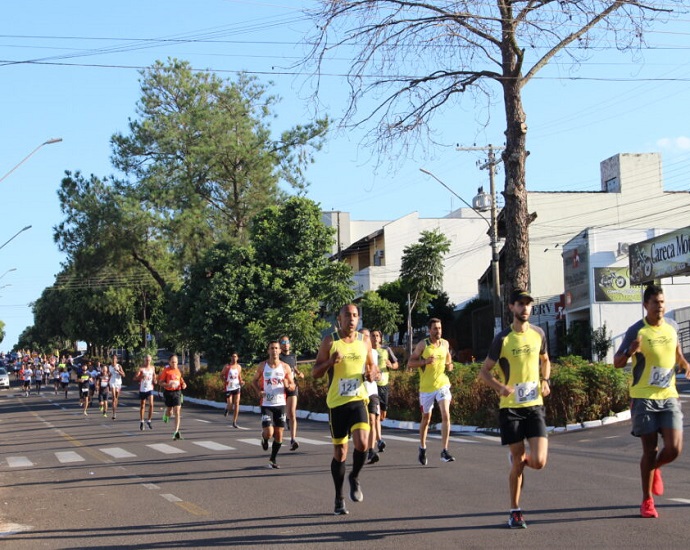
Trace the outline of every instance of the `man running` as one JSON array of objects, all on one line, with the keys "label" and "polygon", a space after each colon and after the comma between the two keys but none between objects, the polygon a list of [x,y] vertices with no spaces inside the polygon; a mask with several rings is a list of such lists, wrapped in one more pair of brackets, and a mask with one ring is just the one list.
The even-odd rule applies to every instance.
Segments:
[{"label": "man running", "polygon": [[87,416],[87,412],[90,402],[90,383],[91,385],[90,360],[80,366],[80,372],[77,379],[80,398],[80,404],[83,408],[83,414]]},{"label": "man running", "polygon": [[158,383],[163,387],[163,393],[166,409],[162,417],[164,423],[168,422],[173,411],[175,418],[175,429],[173,435],[174,440],[182,439],[180,430],[182,397],[182,390],[186,389],[186,385],[181,372],[178,367],[178,356],[174,354],[170,356],[168,365],[162,371],[158,379]]},{"label": "man running", "polygon": [[107,418],[108,399],[110,384],[110,374],[108,366],[103,365],[95,380],[95,384],[98,392],[99,405],[99,409],[103,416]]},{"label": "man running", "polygon": [[62,366],[60,370],[60,381],[61,389],[64,390],[64,396],[67,400],[70,380],[71,379],[70,372],[68,371],[66,366]]},{"label": "man running", "polygon": [[230,362],[225,365],[221,373],[221,379],[225,388],[226,405],[223,416],[227,417],[232,411],[233,419],[232,424],[233,428],[239,428],[237,423],[239,414],[241,392],[241,388],[244,384],[242,377],[242,368],[238,361],[238,353],[232,352]]},{"label": "man running", "polygon": [[291,445],[290,450],[295,451],[299,448],[299,444],[296,439],[297,433],[297,417],[296,413],[299,389],[297,385],[297,380],[304,378],[304,374],[299,371],[296,360],[296,356],[290,353],[290,340],[287,335],[283,335],[279,339],[281,349],[280,360],[291,368],[295,382],[295,390],[287,392],[287,418],[289,429],[291,433]]},{"label": "man running", "polygon": [[139,382],[140,418],[140,430],[144,431],[144,420],[146,405],[148,405],[148,416],[145,424],[152,430],[152,424],[153,406],[154,398],[153,393],[157,378],[151,355],[145,355],[144,364],[139,370],[135,376],[135,381]]},{"label": "man running", "polygon": [[[648,285],[643,293],[643,305],[646,312],[645,317],[634,324],[629,328],[614,358],[614,367],[623,368],[631,357],[633,380],[630,388],[632,427],[632,434],[641,440],[643,451],[640,466],[643,499],[639,512],[643,518],[655,518],[659,516],[654,504],[653,495],[663,495],[664,487],[660,468],[673,461],[681,454],[683,435],[683,417],[676,387],[675,370],[676,363],[685,370],[686,379],[690,379],[690,366],[684,357],[678,340],[677,325],[673,320],[664,318],[665,300],[662,288],[656,285]],[[660,432],[663,442],[663,449],[658,451],[658,436]]]},{"label": "man running", "polygon": [[328,382],[327,405],[329,409],[329,421],[334,451],[331,463],[331,472],[335,489],[335,503],[334,514],[339,515],[349,514],[344,502],[342,490],[345,478],[348,449],[348,439],[351,434],[354,448],[352,470],[349,475],[350,497],[353,502],[362,502],[363,496],[359,479],[359,473],[364,465],[367,454],[369,429],[366,392],[362,380],[373,381],[378,371],[373,361],[370,341],[357,331],[359,320],[359,312],[355,304],[349,304],[342,307],[338,316],[339,329],[322,340],[312,372],[314,378],[319,379],[328,373]]},{"label": "man running", "polygon": [[[376,464],[380,459],[376,449],[376,444],[380,437],[381,432],[380,417],[380,406],[377,382],[380,377],[380,371],[374,380],[370,381],[364,380],[364,384],[368,398],[367,410],[368,410],[370,428],[367,446],[368,445],[367,464]],[[372,344],[372,355],[374,363],[378,365],[378,354],[377,350],[373,349],[373,342]],[[366,337],[371,339],[371,333],[369,329],[363,328],[359,332]]]},{"label": "man running", "polygon": [[295,386],[291,368],[279,359],[280,351],[280,345],[276,340],[268,345],[268,360],[257,368],[256,373],[251,384],[261,397],[262,433],[262,448],[267,451],[269,440],[273,438],[271,453],[269,461],[269,468],[278,469],[277,455],[282,445],[286,416],[286,391],[294,390]]},{"label": "man running", "polygon": [[442,423],[442,442],[443,448],[440,458],[442,462],[451,462],[455,460],[448,450],[450,431],[450,404],[451,400],[450,381],[445,371],[453,371],[453,364],[450,353],[450,347],[448,341],[442,338],[442,324],[440,319],[432,318],[428,321],[429,337],[418,343],[408,362],[408,367],[420,369],[420,384],[419,395],[422,417],[420,424],[420,444],[418,459],[421,465],[427,466],[426,441],[434,403],[437,402],[441,413]]},{"label": "man running", "polygon": [[[389,346],[383,344],[383,337],[381,331],[375,329],[373,332],[372,348],[378,355],[378,368],[381,374],[380,378],[377,383],[380,411],[380,423],[386,419],[387,415],[390,375],[390,370],[398,370],[399,366],[397,358]],[[379,436],[377,448],[379,453],[384,452],[386,445],[385,441],[381,438],[381,431],[379,427]]]},{"label": "man running", "polygon": [[110,388],[112,392],[112,419],[115,420],[117,416],[117,411],[121,389],[122,388],[123,378],[125,375],[123,368],[118,362],[118,357],[115,353],[112,357],[112,362],[109,367],[110,379]]},{"label": "man running", "polygon": [[25,397],[29,397],[31,389],[31,384],[33,373],[31,366],[31,364],[27,362],[20,371],[20,375],[22,379],[23,383],[23,389],[25,393]]},{"label": "man running", "polygon": [[[519,503],[522,487],[524,468],[542,469],[546,465],[548,446],[543,399],[550,394],[549,378],[551,369],[544,332],[540,328],[529,324],[533,299],[527,291],[517,289],[512,292],[509,305],[513,318],[511,325],[499,333],[494,339],[479,374],[479,378],[498,393],[500,397],[499,423],[502,445],[509,445],[509,458],[511,466],[509,477],[510,507],[508,524],[510,528],[527,528]],[[499,367],[497,379],[491,372],[497,363]],[[529,454],[526,453],[525,438],[529,445]]]}]

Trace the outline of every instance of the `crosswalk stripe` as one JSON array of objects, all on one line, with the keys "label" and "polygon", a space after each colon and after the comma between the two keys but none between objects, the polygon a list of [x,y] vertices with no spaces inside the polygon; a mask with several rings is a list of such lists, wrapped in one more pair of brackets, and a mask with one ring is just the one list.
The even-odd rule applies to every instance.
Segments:
[{"label": "crosswalk stripe", "polygon": [[146,446],[154,450],[155,450],[164,454],[181,454],[187,452],[185,451],[167,444],[150,444]]},{"label": "crosswalk stripe", "polygon": [[298,437],[297,441],[301,444],[302,443],[306,443],[316,445],[331,445],[332,443],[327,441],[323,441],[311,439],[306,438]]},{"label": "crosswalk stripe", "polygon": [[30,467],[35,464],[26,457],[7,457],[6,459],[8,466],[12,468],[25,467]]},{"label": "crosswalk stripe", "polygon": [[219,443],[212,441],[193,441],[194,444],[207,449],[212,450],[220,451],[225,450],[235,450],[235,448]]},{"label": "crosswalk stripe", "polygon": [[396,441],[411,442],[416,443],[420,440],[417,438],[400,436],[385,434],[386,435],[381,438],[384,440],[392,440]]},{"label": "crosswalk stripe", "polygon": [[103,453],[117,459],[122,458],[127,458],[136,457],[136,455],[119,447],[113,448],[104,448],[98,449]]},{"label": "crosswalk stripe", "polygon": [[65,463],[82,462],[86,460],[83,457],[77,453],[73,451],[66,451],[62,452],[55,452],[55,455],[60,463]]},{"label": "crosswalk stripe", "polygon": [[[463,443],[476,443],[476,441],[464,438],[450,436],[448,441]],[[441,440],[443,436],[434,434],[430,434],[429,433],[428,438],[437,440]]]},{"label": "crosswalk stripe", "polygon": [[238,441],[248,444],[258,446],[262,445],[261,444],[261,442],[259,438],[253,438],[251,439],[238,439]]}]

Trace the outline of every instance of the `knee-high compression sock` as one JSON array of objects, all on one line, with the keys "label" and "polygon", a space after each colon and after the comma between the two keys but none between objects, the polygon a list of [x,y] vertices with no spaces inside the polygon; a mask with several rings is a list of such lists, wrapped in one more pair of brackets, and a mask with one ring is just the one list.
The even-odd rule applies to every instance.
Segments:
[{"label": "knee-high compression sock", "polygon": [[282,446],[282,442],[279,442],[273,441],[270,459],[271,462],[275,462],[276,458],[281,446]]},{"label": "knee-high compression sock", "polygon": [[352,477],[357,478],[359,473],[364,465],[367,454],[367,451],[360,451],[354,448],[353,454],[353,458]]},{"label": "knee-high compression sock", "polygon": [[333,457],[331,464],[331,471],[334,484],[335,488],[335,492],[336,498],[343,498],[342,494],[342,490],[344,482],[346,470],[346,466],[345,462],[339,462]]}]

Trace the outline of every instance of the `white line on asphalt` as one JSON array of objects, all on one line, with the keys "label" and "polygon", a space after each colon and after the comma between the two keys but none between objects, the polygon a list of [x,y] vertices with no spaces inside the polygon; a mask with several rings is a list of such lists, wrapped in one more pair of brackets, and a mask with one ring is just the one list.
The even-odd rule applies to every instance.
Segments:
[{"label": "white line on asphalt", "polygon": [[158,490],[159,488],[160,487],[152,483],[145,483],[141,485],[144,486],[142,487],[152,490]]},{"label": "white line on asphalt", "polygon": [[483,434],[477,434],[473,436],[473,437],[494,442],[500,442],[500,437],[496,436],[492,436]]},{"label": "white line on asphalt", "polygon": [[86,460],[77,453],[73,451],[66,451],[62,452],[55,452],[55,455],[60,463],[65,463],[82,462]]},{"label": "white line on asphalt", "polygon": [[164,454],[181,454],[187,452],[185,451],[167,444],[150,444],[146,446],[154,450],[155,450]]},{"label": "white line on asphalt", "polygon": [[299,443],[306,443],[316,445],[331,445],[332,443],[327,441],[323,441],[305,438],[299,437],[298,440]]},{"label": "white line on asphalt", "polygon": [[416,443],[419,441],[418,438],[409,437],[405,437],[393,435],[386,434],[382,439],[387,440],[401,441],[408,442]]},{"label": "white line on asphalt", "polygon": [[[449,436],[449,441],[461,443],[475,443],[477,442],[469,439],[451,436],[450,438]],[[432,439],[441,440],[443,436],[434,434],[430,434],[429,433],[428,438]]]},{"label": "white line on asphalt", "polygon": [[685,504],[690,504],[690,499],[676,498],[670,498],[668,500]]},{"label": "white line on asphalt", "polygon": [[170,494],[161,494],[160,496],[169,501],[170,502],[182,502],[182,499],[179,498],[174,495]]},{"label": "white line on asphalt", "polygon": [[194,444],[207,449],[212,450],[220,451],[225,450],[235,450],[235,448],[222,444],[212,441],[193,441]]},{"label": "white line on asphalt", "polygon": [[124,449],[117,447],[113,448],[103,448],[99,449],[101,452],[114,458],[127,458],[136,457],[136,455]]},{"label": "white line on asphalt", "polygon": [[7,457],[6,459],[8,466],[12,468],[23,467],[30,467],[35,464],[26,457]]},{"label": "white line on asphalt", "polygon": [[261,442],[259,438],[254,438],[250,439],[238,439],[238,441],[252,445],[259,446],[261,445]]},{"label": "white line on asphalt", "polygon": [[210,421],[202,419],[197,419],[199,418],[195,419],[197,422],[206,423],[210,423]]}]

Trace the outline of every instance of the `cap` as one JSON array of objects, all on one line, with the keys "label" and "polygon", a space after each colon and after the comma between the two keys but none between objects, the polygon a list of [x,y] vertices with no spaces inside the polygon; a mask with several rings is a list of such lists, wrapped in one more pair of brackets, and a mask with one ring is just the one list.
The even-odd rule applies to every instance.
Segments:
[{"label": "cap", "polygon": [[530,302],[534,302],[534,300],[530,293],[525,290],[520,289],[516,289],[511,293],[510,302],[511,304],[522,299],[526,299],[530,301]]}]

